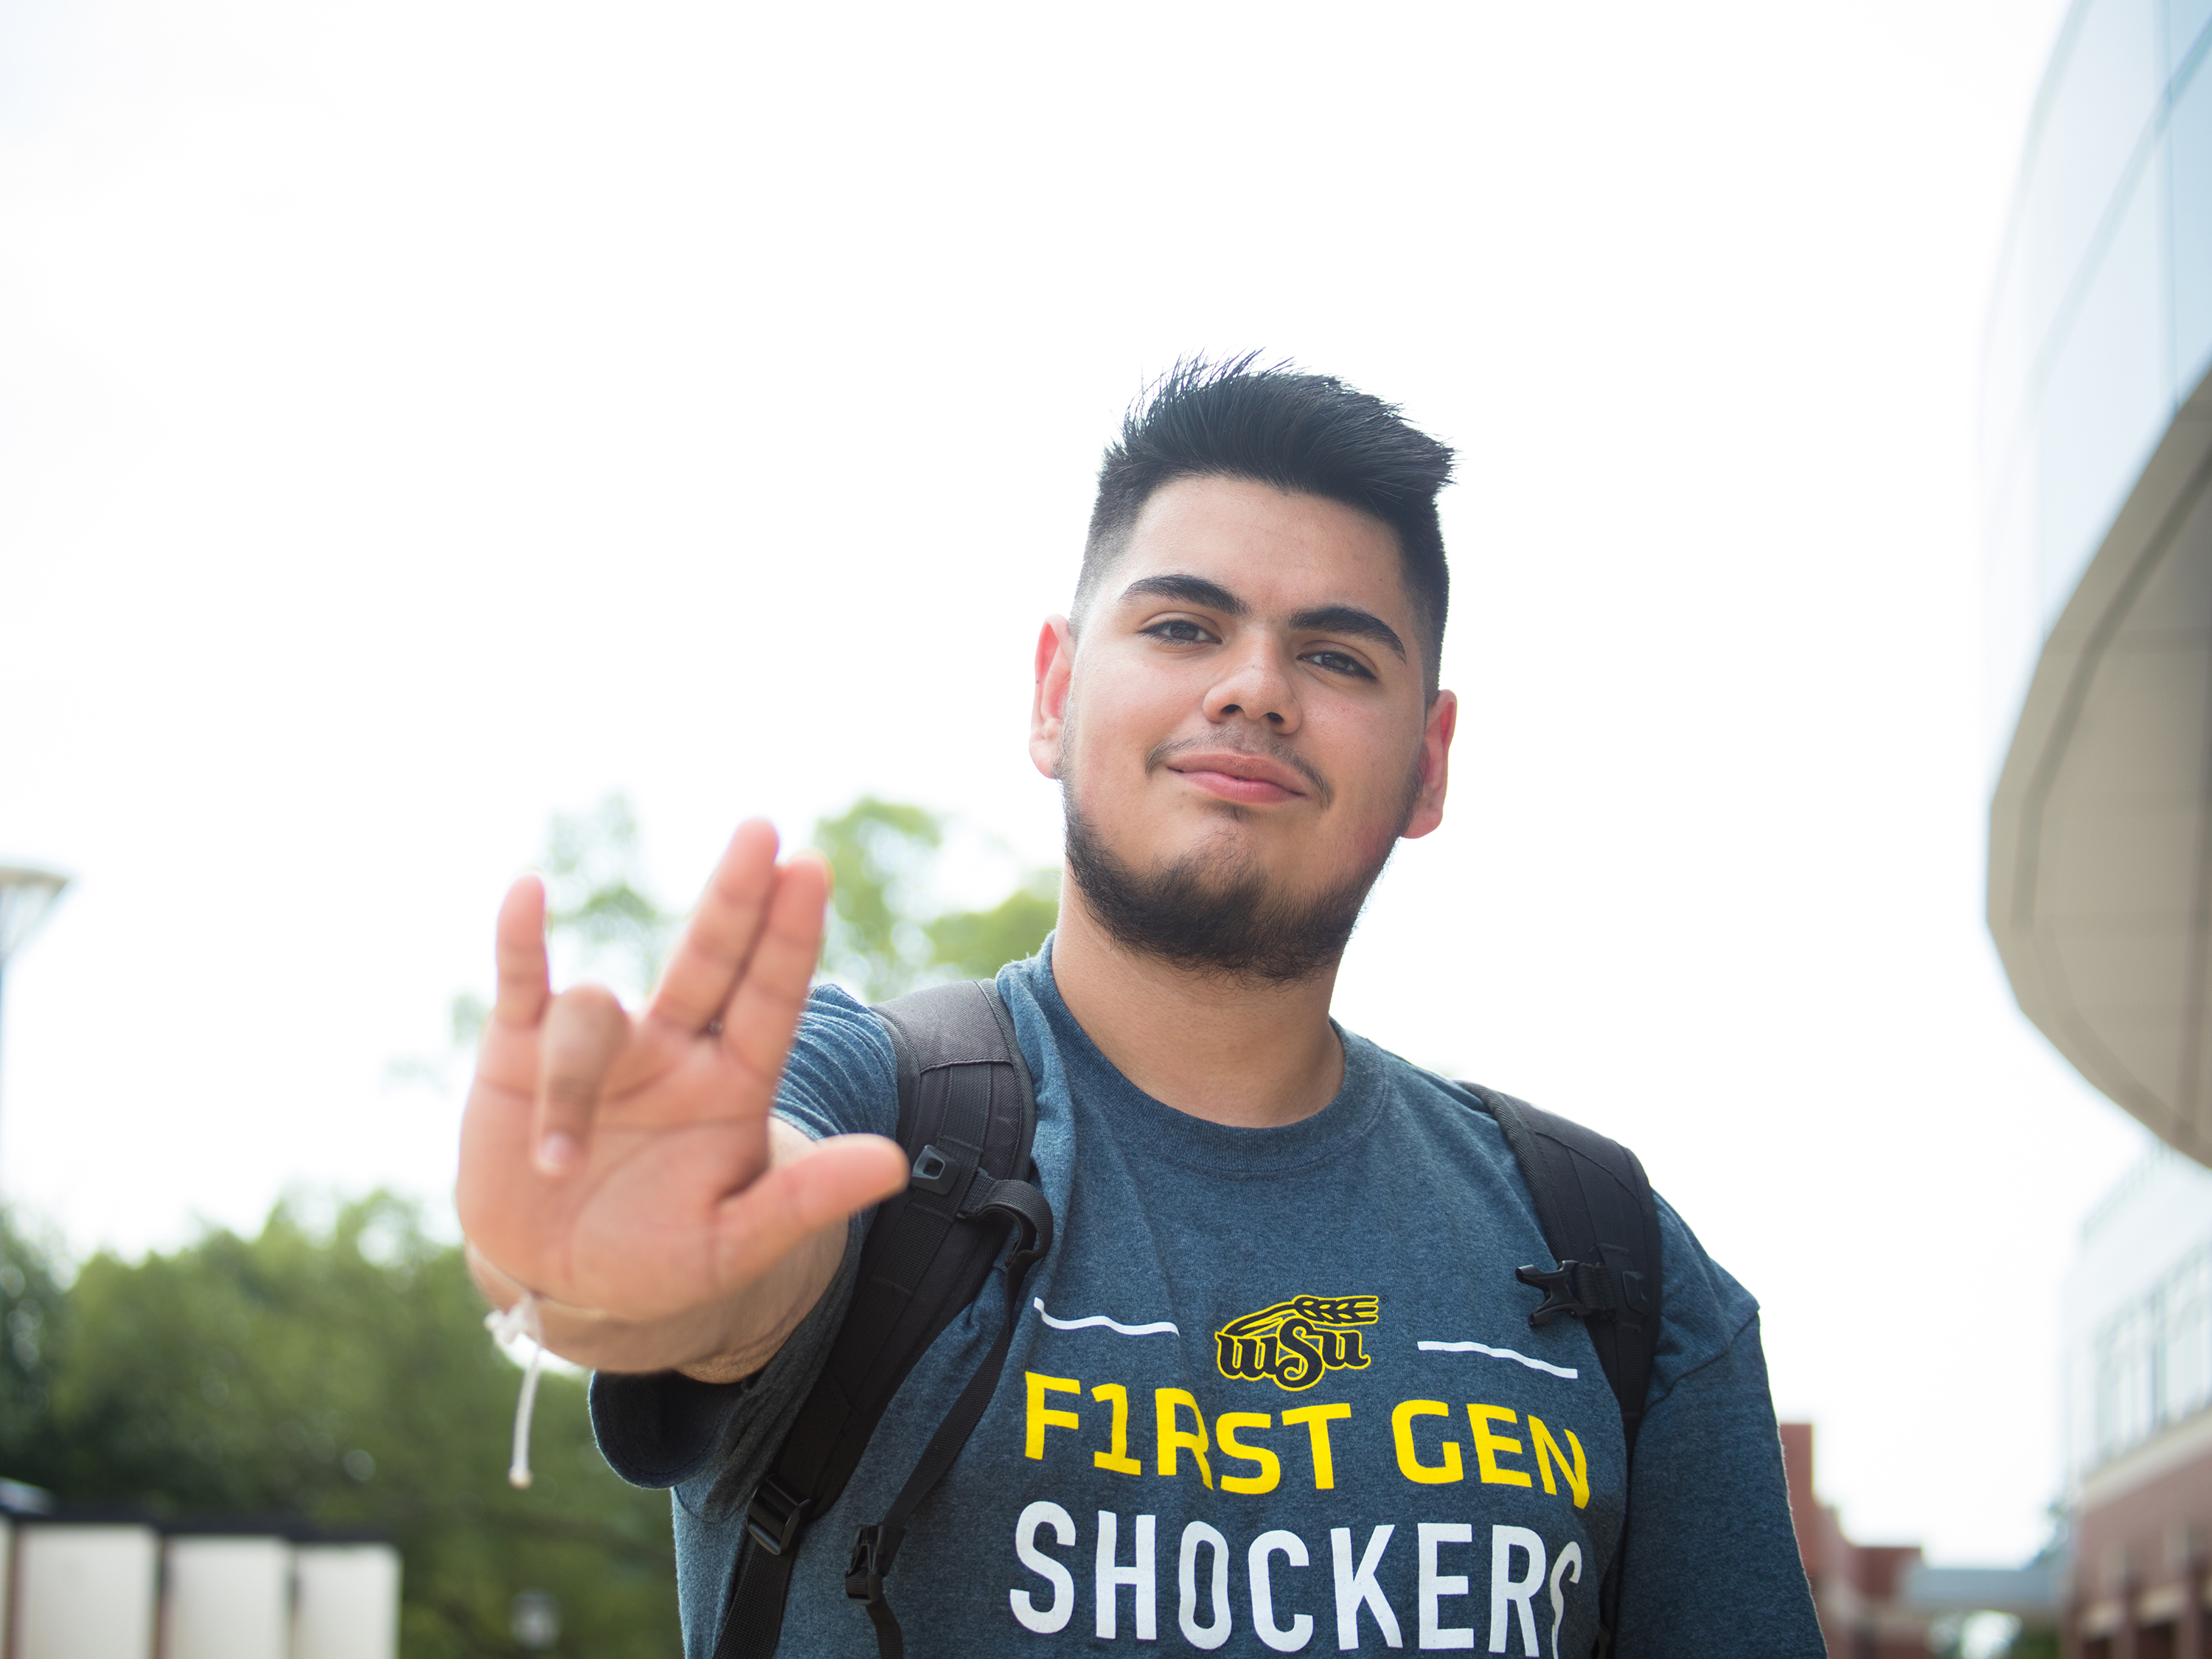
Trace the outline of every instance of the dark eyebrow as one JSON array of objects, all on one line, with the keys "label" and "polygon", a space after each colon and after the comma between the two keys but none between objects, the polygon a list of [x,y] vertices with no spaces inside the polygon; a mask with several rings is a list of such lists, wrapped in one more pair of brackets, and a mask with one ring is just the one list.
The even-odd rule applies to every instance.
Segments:
[{"label": "dark eyebrow", "polygon": [[1289,621],[1293,630],[1321,632],[1363,639],[1388,648],[1404,662],[1407,654],[1399,635],[1382,619],[1364,611],[1348,605],[1330,605],[1297,613]]},{"label": "dark eyebrow", "polygon": [[1142,578],[1130,584],[1121,597],[1122,601],[1146,597],[1170,599],[1237,617],[1249,613],[1246,604],[1219,585],[1202,578],[1184,574],[1169,574]]}]

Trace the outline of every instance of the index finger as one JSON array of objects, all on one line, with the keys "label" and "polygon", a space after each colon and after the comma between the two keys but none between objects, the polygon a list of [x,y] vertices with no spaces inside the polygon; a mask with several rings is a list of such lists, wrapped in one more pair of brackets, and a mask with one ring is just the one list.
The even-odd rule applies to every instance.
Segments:
[{"label": "index finger", "polygon": [[541,880],[532,875],[522,877],[511,886],[501,907],[495,928],[496,992],[493,1017],[506,1024],[526,1028],[532,1026],[539,1020],[550,995],[550,975],[544,936],[545,894]]}]

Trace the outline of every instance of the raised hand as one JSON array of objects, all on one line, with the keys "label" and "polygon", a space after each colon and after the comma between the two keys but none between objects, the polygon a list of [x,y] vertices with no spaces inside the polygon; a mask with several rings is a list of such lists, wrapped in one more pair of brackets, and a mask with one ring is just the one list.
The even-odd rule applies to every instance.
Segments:
[{"label": "raised hand", "polygon": [[702,1374],[732,1373],[763,1362],[812,1305],[834,1269],[847,1218],[903,1184],[907,1162],[894,1141],[866,1134],[810,1142],[769,1115],[819,951],[829,886],[827,866],[809,854],[778,865],[774,830],[755,820],[736,831],[648,1008],[635,1018],[604,988],[586,985],[552,995],[544,943],[544,890],[533,877],[517,881],[501,906],[497,926],[498,991],[464,1115],[457,1203],[479,1282],[502,1304],[528,1288],[544,1304],[547,1346],[573,1359],[609,1369],[700,1368]]}]

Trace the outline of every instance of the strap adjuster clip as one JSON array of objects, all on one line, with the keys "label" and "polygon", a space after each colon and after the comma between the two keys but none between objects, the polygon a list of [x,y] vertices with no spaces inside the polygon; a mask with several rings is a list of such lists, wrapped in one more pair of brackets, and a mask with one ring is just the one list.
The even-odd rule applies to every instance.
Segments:
[{"label": "strap adjuster clip", "polygon": [[1528,1265],[1516,1269],[1516,1278],[1521,1282],[1544,1291],[1546,1300],[1528,1316],[1531,1327],[1540,1327],[1559,1317],[1614,1316],[1621,1302],[1605,1268],[1595,1264],[1564,1260],[1557,1271],[1545,1271]]},{"label": "strap adjuster clip", "polygon": [[848,1598],[875,1607],[884,1604],[884,1581],[893,1563],[904,1528],[887,1528],[877,1524],[859,1528],[848,1564],[844,1586]]},{"label": "strap adjuster clip", "polygon": [[796,1498],[771,1478],[763,1480],[747,1509],[746,1531],[761,1547],[779,1557],[793,1548],[811,1513],[812,1499]]}]

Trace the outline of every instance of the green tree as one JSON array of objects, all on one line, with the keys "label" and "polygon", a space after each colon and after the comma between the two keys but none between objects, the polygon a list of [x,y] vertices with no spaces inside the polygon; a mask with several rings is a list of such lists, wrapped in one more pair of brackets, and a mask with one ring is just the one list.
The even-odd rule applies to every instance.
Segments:
[{"label": "green tree", "polygon": [[[835,884],[823,966],[872,1001],[925,984],[994,975],[1002,964],[1034,954],[1056,921],[1058,874],[1050,867],[1021,871],[1002,900],[969,910],[939,904],[937,894],[951,823],[924,807],[867,796],[841,814],[817,820],[811,841],[830,861]],[[577,970],[605,979],[621,991],[641,996],[655,981],[683,918],[655,898],[643,873],[640,830],[627,796],[616,791],[584,812],[556,814],[550,822],[544,860],[550,937],[573,951]],[[455,1045],[472,1047],[487,1012],[481,998],[464,994],[452,1006]]]},{"label": "green tree", "polygon": [[605,1467],[591,1441],[580,1377],[558,1372],[543,1378],[533,1439],[537,1482],[519,1492],[504,1478],[520,1372],[489,1340],[459,1249],[429,1239],[411,1206],[380,1194],[343,1206],[326,1231],[308,1228],[281,1205],[256,1238],[214,1231],[187,1248],[130,1264],[102,1254],[85,1263],[64,1293],[52,1269],[16,1240],[7,1242],[9,1317],[34,1304],[49,1341],[9,1350],[9,1402],[0,1419],[0,1471],[78,1502],[129,1501],[168,1515],[289,1513],[329,1525],[380,1527],[397,1539],[404,1559],[401,1650],[411,1659],[523,1654],[507,1629],[512,1597],[527,1587],[552,1590],[562,1606],[562,1653],[665,1656],[677,1645],[670,1517],[665,1496],[627,1487]]},{"label": "green tree", "polygon": [[[574,968],[584,975],[605,980],[619,991],[641,998],[654,987],[682,917],[652,897],[643,871],[641,840],[634,807],[626,794],[617,790],[585,811],[551,815],[541,867],[547,889],[549,938],[574,951]],[[451,1038],[456,1055],[472,1052],[490,1011],[483,998],[471,991],[455,995],[450,1005]],[[397,1081],[438,1084],[447,1080],[444,1066],[416,1058],[395,1062],[388,1073]]]},{"label": "green tree", "polygon": [[648,895],[643,873],[641,838],[634,809],[625,794],[614,791],[586,812],[553,815],[549,825],[544,862],[550,933],[580,947],[586,966],[626,988],[642,994],[656,984],[679,919]]},{"label": "green tree", "polygon": [[942,818],[918,806],[863,797],[844,813],[817,822],[812,842],[829,858],[835,880],[823,966],[872,1001],[892,996],[920,985],[992,975],[1005,963],[1032,955],[1054,925],[1057,915],[1057,872],[1048,868],[1027,871],[1004,900],[981,909],[937,908],[933,901],[948,826]]},{"label": "green tree", "polygon": [[57,1271],[58,1249],[22,1236],[10,1214],[0,1210],[0,1476],[20,1478],[6,1462],[7,1449],[31,1444],[45,1423],[55,1364],[67,1346],[71,1308],[62,1275]]}]

